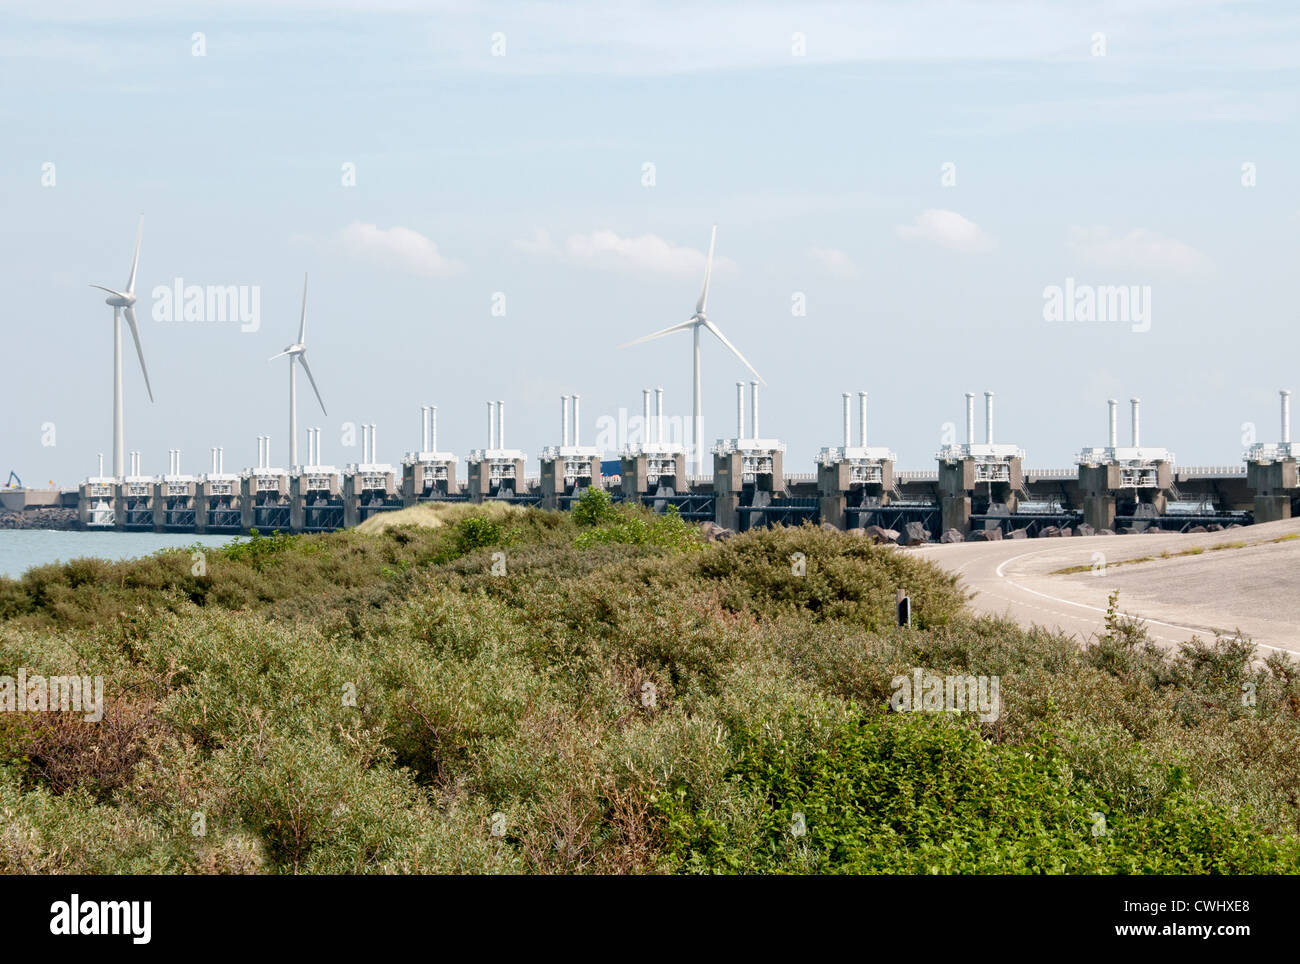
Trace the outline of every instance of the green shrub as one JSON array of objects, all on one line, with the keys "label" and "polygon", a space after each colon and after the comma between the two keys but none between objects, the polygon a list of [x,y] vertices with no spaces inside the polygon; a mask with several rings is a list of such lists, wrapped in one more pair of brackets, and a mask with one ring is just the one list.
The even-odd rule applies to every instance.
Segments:
[{"label": "green shrub", "polygon": [[727,607],[768,616],[794,612],[813,619],[846,619],[873,631],[894,625],[896,619],[896,590],[906,589],[912,601],[913,625],[922,629],[944,626],[960,609],[965,597],[956,587],[956,577],[943,572],[909,554],[871,544],[868,540],[806,524],[799,527],[754,529],[717,544],[699,558],[698,573],[718,586],[720,596]]},{"label": "green shrub", "polygon": [[657,798],[673,867],[689,871],[889,873],[1293,873],[1300,870],[1300,853],[1293,839],[1277,846],[1246,822],[1194,802],[1180,774],[1172,777],[1176,788],[1153,814],[1124,814],[1092,786],[1074,780],[1069,767],[1052,744],[1043,740],[1020,748],[989,744],[972,728],[940,718],[901,716],[866,718],[851,714],[815,750],[804,751],[756,733],[743,735],[740,757],[729,774],[740,791],[763,795],[768,806],[760,831],[763,846],[733,839],[729,827],[695,804],[691,788],[680,784]]},{"label": "green shrub", "polygon": [[697,527],[683,520],[675,506],[670,505],[662,515],[653,513],[643,507],[623,505],[612,508],[612,514],[590,523],[590,527],[578,533],[574,543],[581,548],[604,544],[621,544],[664,549],[675,552],[687,552],[700,549],[704,546]]},{"label": "green shrub", "polygon": [[465,555],[481,548],[500,545],[503,535],[503,527],[500,523],[481,516],[468,516],[457,523],[455,527],[456,535],[456,550],[458,555]]},{"label": "green shrub", "polygon": [[603,488],[592,486],[584,490],[572,507],[572,518],[578,526],[589,527],[609,524],[618,521],[618,513],[609,493]]},{"label": "green shrub", "polygon": [[[681,517],[615,504],[596,489],[570,513],[459,505],[360,531],[258,538],[206,554],[206,574],[195,576],[189,550],[112,564],[83,559],[0,581],[0,672],[103,674],[106,724],[0,713],[0,872],[78,873],[493,872],[1294,872],[1300,816],[1300,666],[1280,653],[1259,662],[1247,640],[1225,637],[1168,651],[1118,615],[1094,644],[965,612],[957,582],[913,555],[810,526],[756,530],[710,545]],[[1001,677],[1001,715],[988,723],[889,712],[892,678],[915,669]],[[912,595],[915,629],[892,624],[896,589]],[[507,570],[490,565],[490,547],[508,548]]]}]

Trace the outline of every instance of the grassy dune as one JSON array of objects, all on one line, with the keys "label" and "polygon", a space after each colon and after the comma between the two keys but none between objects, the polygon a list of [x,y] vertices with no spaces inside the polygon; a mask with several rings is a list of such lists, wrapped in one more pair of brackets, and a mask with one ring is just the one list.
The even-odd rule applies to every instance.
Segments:
[{"label": "grassy dune", "polygon": [[455,524],[464,518],[472,516],[497,521],[514,518],[527,510],[509,503],[487,502],[482,504],[426,502],[398,510],[373,515],[358,526],[356,531],[373,534],[382,533],[394,528],[415,527],[438,528]]},{"label": "grassy dune", "polygon": [[[1300,685],[1296,665],[1274,657],[1261,664],[1243,640],[1215,640],[1173,655],[1150,646],[1139,628],[1119,623],[1086,651],[1057,636],[967,615],[953,579],[904,552],[812,527],[755,532],[709,546],[683,521],[609,506],[594,496],[572,514],[456,508],[322,536],[264,537],[201,556],[179,551],[116,565],[83,560],[0,581],[0,673],[103,675],[105,719],[90,725],[74,714],[0,713],[0,870],[8,872],[901,872],[1295,872],[1300,866]],[[930,673],[998,676],[1000,716],[891,711],[892,680],[919,667]],[[911,592],[915,629],[892,626],[896,588]]]}]

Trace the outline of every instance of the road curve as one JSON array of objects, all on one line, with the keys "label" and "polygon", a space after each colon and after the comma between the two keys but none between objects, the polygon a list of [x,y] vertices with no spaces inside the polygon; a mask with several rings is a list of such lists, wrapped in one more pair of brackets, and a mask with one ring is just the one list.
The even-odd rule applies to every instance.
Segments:
[{"label": "road curve", "polygon": [[[1103,632],[1109,593],[1119,591],[1119,612],[1144,620],[1152,638],[1169,645],[1240,631],[1257,644],[1264,655],[1275,649],[1300,654],[1300,523],[1299,519],[1210,533],[1079,537],[929,545],[909,550],[960,576],[964,587],[975,594],[970,605],[977,612],[1008,616],[1021,624],[1053,628],[1085,640]],[[1087,571],[1062,575],[1058,570],[1086,565]]]}]

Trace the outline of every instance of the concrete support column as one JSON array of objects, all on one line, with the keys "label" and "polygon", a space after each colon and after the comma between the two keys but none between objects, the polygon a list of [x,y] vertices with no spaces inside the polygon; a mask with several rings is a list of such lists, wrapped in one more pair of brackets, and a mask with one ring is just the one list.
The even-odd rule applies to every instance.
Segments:
[{"label": "concrete support column", "polygon": [[470,501],[477,504],[483,502],[488,492],[490,484],[489,471],[489,464],[485,461],[480,462],[470,462],[468,466],[468,472],[467,489]]},{"label": "concrete support column", "polygon": [[949,529],[956,529],[964,535],[969,535],[971,523],[972,499],[967,496],[953,496],[943,495],[941,499],[941,529],[945,532]]},{"label": "concrete support column", "polygon": [[1114,531],[1117,511],[1117,500],[1114,493],[1119,483],[1119,469],[1116,465],[1104,464],[1102,465],[1080,465],[1078,480],[1085,522],[1097,530],[1106,529]]},{"label": "concrete support column", "polygon": [[289,529],[291,533],[301,533],[305,526],[305,499],[303,489],[303,480],[300,474],[290,478],[289,489],[290,519]]},{"label": "concrete support column", "polygon": [[626,500],[635,501],[645,490],[647,483],[647,459],[643,454],[632,458],[622,457],[620,465],[620,490]]},{"label": "concrete support column", "polygon": [[255,520],[254,506],[255,500],[254,478],[250,477],[241,478],[240,487],[240,497],[239,501],[241,524],[241,530],[246,536],[254,526]]},{"label": "concrete support column", "polygon": [[78,489],[78,520],[79,528],[84,529],[88,527],[91,517],[93,503],[89,496],[88,492],[89,488],[88,484],[81,484]]},{"label": "concrete support column", "polygon": [[1162,488],[1148,493],[1144,493],[1144,501],[1148,502],[1153,505],[1159,515],[1164,515],[1166,511],[1168,499],[1168,492]]},{"label": "concrete support column", "polygon": [[1084,521],[1096,530],[1107,529],[1113,531],[1115,526],[1116,512],[1116,499],[1112,496],[1106,495],[1090,496],[1083,496],[1083,505]]},{"label": "concrete support column", "polygon": [[738,511],[743,484],[742,471],[742,456],[738,453],[715,453],[714,458],[713,483],[715,500],[715,522],[722,527],[738,531],[740,519]]},{"label": "concrete support column", "polygon": [[[833,464],[818,466],[818,495],[821,521],[842,529],[847,528],[847,493],[849,486],[850,467],[848,463],[841,462]],[[848,410],[848,396],[846,392],[846,414]],[[846,438],[849,431],[846,417]]]},{"label": "concrete support column", "polygon": [[740,499],[739,494],[723,493],[715,492],[715,521],[717,525],[736,531],[740,531],[740,515],[738,511]]},{"label": "concrete support column", "polygon": [[[559,496],[564,494],[564,480],[563,475],[564,459],[542,460],[540,468],[540,488],[542,496],[541,509],[556,510],[560,509]],[[567,403],[569,396],[564,396],[566,415],[568,407]],[[566,425],[566,435],[568,430]]]},{"label": "concrete support column", "polygon": [[969,534],[972,509],[971,494],[975,487],[975,469],[973,459],[964,459],[958,462],[950,463],[941,460],[938,466],[939,474],[938,485],[941,509],[941,526],[943,530],[956,529],[964,535]]},{"label": "concrete support column", "polygon": [[1297,460],[1291,457],[1277,461],[1269,462],[1253,462],[1247,464],[1247,486],[1254,491],[1253,508],[1255,522],[1259,523],[1284,520],[1292,517],[1292,500],[1300,495],[1300,477]]},{"label": "concrete support column", "polygon": [[1291,498],[1287,496],[1276,495],[1268,496],[1256,495],[1253,501],[1254,522],[1259,523],[1281,521],[1291,518]]},{"label": "concrete support column", "polygon": [[[418,500],[418,495],[423,489],[423,466],[417,461],[402,467],[401,495],[403,507],[408,508],[416,504]],[[428,412],[424,409],[425,421],[424,428],[426,441],[428,433]]]},{"label": "concrete support column", "polygon": [[345,473],[343,479],[343,525],[350,528],[360,524],[361,520],[361,494],[358,490],[358,476],[354,473]]},{"label": "concrete support column", "polygon": [[153,532],[163,532],[165,528],[166,511],[166,501],[164,497],[165,490],[165,483],[156,483],[153,487],[153,495],[151,501]]}]

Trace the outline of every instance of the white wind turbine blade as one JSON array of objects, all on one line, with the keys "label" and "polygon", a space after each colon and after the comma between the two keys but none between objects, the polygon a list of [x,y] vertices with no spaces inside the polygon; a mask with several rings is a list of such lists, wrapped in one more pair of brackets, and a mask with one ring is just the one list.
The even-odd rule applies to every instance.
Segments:
[{"label": "white wind turbine blade", "polygon": [[137,271],[143,224],[143,215],[141,215],[139,221],[135,248],[129,276],[126,287],[126,292],[132,294],[134,293]]},{"label": "white wind turbine blade", "polygon": [[88,285],[124,299],[127,297],[125,293],[103,286],[95,284]]},{"label": "white wind turbine blade", "polygon": [[273,361],[278,358],[289,354],[291,353],[287,349],[277,354],[272,356],[268,360],[268,362]]},{"label": "white wind turbine blade", "polygon": [[124,313],[134,341],[145,382],[147,391],[152,403],[153,397],[142,348],[139,332],[133,307],[125,307]]},{"label": "white wind turbine blade", "polygon": [[[307,375],[324,413],[328,415],[322,398],[306,359],[305,353],[298,353],[295,359],[301,363]],[[293,365],[293,359],[289,364]]]},{"label": "white wind turbine blade", "polygon": [[766,385],[765,381],[755,368],[723,334],[711,321],[706,320],[703,323],[758,379],[760,383]]},{"label": "white wind turbine blade", "polygon": [[305,315],[307,292],[307,284],[308,278],[306,272],[304,275],[304,287],[301,313],[299,334],[297,343],[301,345],[305,344]]},{"label": "white wind turbine blade", "polygon": [[709,251],[706,266],[706,273],[701,294],[697,302],[696,314],[704,314],[706,305],[716,238],[716,225],[714,225],[712,231]]},{"label": "white wind turbine blade", "polygon": [[687,321],[661,330],[626,343],[619,347],[627,347],[649,341],[679,331],[684,331],[689,330],[697,323],[694,318]]}]

